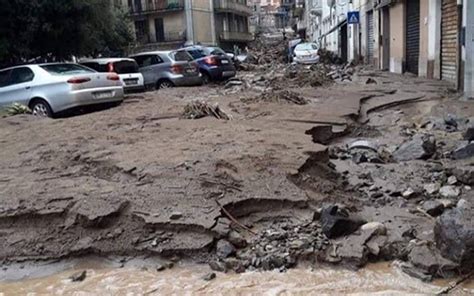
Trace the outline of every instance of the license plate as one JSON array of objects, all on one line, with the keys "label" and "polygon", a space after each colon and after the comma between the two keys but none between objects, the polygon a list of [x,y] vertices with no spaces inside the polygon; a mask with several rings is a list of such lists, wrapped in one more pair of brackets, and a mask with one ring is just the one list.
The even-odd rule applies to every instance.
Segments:
[{"label": "license plate", "polygon": [[103,99],[113,97],[113,92],[111,91],[107,91],[105,92],[100,92],[94,93],[94,97],[97,99]]},{"label": "license plate", "polygon": [[129,80],[124,80],[126,86],[127,85],[137,85],[138,83],[138,79],[127,79]]},{"label": "license plate", "polygon": [[195,73],[197,71],[193,70],[195,69],[189,68],[185,70],[186,73],[191,74]]},{"label": "license plate", "polygon": [[227,64],[230,63],[226,60],[222,60],[221,63],[223,64]]}]

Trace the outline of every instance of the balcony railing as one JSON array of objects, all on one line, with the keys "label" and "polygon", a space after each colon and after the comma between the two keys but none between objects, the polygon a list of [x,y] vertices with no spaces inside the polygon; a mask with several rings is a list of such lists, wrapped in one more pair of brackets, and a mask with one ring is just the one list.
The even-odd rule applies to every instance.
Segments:
[{"label": "balcony railing", "polygon": [[253,14],[253,8],[243,3],[240,3],[234,0],[214,0],[214,8],[216,12],[226,12],[245,15],[249,16]]},{"label": "balcony railing", "polygon": [[184,42],[186,38],[185,37],[185,33],[183,32],[165,32],[164,35],[160,36],[159,35],[155,37],[156,41],[153,41],[149,33],[143,34],[139,36],[137,36],[137,40],[139,44],[143,45],[150,44],[169,43]]},{"label": "balcony railing", "polygon": [[248,42],[253,40],[253,36],[251,33],[247,32],[224,31],[223,31],[220,35],[220,40],[225,41],[233,41]]},{"label": "balcony railing", "polygon": [[134,15],[141,14],[146,14],[156,12],[161,12],[181,10],[184,9],[184,0],[139,0],[141,1],[134,0],[132,5],[129,7],[130,13]]}]

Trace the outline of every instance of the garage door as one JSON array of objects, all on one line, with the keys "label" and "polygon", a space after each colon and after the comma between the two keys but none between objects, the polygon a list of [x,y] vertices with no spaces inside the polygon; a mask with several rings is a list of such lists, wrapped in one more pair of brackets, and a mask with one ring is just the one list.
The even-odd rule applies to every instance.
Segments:
[{"label": "garage door", "polygon": [[372,65],[374,58],[374,22],[373,11],[371,11],[367,13],[367,62]]},{"label": "garage door", "polygon": [[458,54],[457,49],[457,25],[458,21],[457,6],[457,0],[442,0],[442,22],[441,31],[442,35],[441,44],[441,79],[449,81],[456,82],[457,78],[457,58]]},{"label": "garage door", "polygon": [[420,38],[420,0],[411,0],[407,1],[406,14],[407,12],[406,19],[406,71],[416,74],[418,74],[419,54],[420,46],[419,42]]}]

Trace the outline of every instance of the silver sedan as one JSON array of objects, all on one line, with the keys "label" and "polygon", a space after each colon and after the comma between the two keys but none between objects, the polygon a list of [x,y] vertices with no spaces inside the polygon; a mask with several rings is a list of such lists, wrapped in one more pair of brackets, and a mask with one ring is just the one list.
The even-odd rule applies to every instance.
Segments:
[{"label": "silver sedan", "polygon": [[4,107],[15,103],[19,103],[28,106],[32,111],[34,115],[48,117],[52,117],[57,113],[72,108],[82,106],[106,103],[119,103],[123,101],[124,93],[122,83],[119,76],[114,73],[99,73],[89,68],[80,65],[69,63],[54,63],[49,64],[27,65],[0,70],[0,107]]}]

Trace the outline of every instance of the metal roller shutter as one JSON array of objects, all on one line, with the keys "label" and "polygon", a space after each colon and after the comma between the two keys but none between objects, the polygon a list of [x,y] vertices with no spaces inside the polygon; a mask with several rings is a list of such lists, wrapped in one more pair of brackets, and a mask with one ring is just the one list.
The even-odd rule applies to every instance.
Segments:
[{"label": "metal roller shutter", "polygon": [[374,19],[373,12],[371,11],[367,13],[367,59],[369,64],[373,64],[374,54]]},{"label": "metal roller shutter", "polygon": [[406,71],[416,74],[418,74],[419,57],[420,43],[420,0],[412,0],[408,1],[407,0],[406,13]]},{"label": "metal roller shutter", "polygon": [[457,37],[458,39],[457,25],[458,21],[457,4],[457,0],[443,0],[442,5],[441,46],[441,79],[449,81],[456,82],[457,78],[457,60],[458,56],[457,47]]}]

